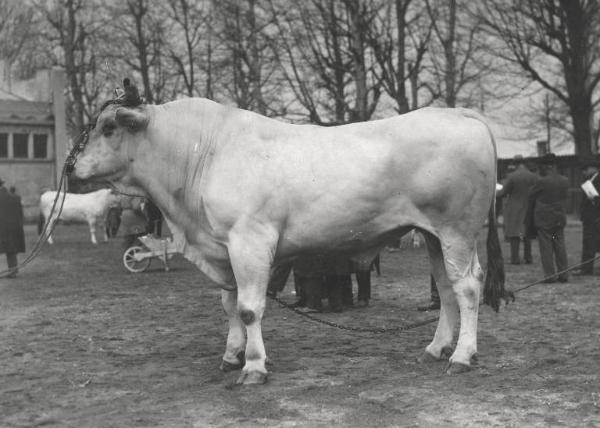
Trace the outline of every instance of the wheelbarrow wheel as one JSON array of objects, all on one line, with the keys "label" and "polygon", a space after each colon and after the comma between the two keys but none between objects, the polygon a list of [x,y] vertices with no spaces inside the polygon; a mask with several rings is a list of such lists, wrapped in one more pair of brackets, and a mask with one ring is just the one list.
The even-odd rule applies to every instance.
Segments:
[{"label": "wheelbarrow wheel", "polygon": [[123,261],[125,268],[129,271],[133,273],[137,273],[145,271],[149,266],[151,262],[151,258],[146,258],[140,259],[137,254],[145,251],[144,247],[136,246],[132,246],[125,251],[123,255]]}]

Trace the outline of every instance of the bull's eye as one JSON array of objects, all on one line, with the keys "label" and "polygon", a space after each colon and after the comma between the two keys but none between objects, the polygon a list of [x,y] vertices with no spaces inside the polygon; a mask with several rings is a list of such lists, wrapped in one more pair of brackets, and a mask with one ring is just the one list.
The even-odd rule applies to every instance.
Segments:
[{"label": "bull's eye", "polygon": [[114,134],[116,127],[116,122],[115,122],[111,120],[108,120],[103,123],[101,130],[102,130],[102,135],[107,138],[109,138]]}]

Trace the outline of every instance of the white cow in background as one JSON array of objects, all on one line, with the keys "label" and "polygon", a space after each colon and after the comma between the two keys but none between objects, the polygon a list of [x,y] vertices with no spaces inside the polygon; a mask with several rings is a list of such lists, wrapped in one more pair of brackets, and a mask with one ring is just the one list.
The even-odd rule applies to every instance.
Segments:
[{"label": "white cow in background", "polygon": [[[89,225],[91,240],[92,244],[97,244],[97,240],[95,235],[96,225],[101,226],[104,234],[104,240],[107,241],[108,237],[104,227],[105,219],[108,211],[111,206],[119,205],[120,197],[114,193],[109,189],[101,189],[96,191],[84,194],[66,193],[62,210],[59,219],[65,221],[85,222]],[[62,193],[59,197],[56,203],[55,211],[50,219],[52,209],[56,196],[57,191],[47,191],[40,196],[40,212],[43,217],[46,225],[56,221],[58,212],[62,199]],[[48,243],[53,244],[52,235],[48,235]]]}]

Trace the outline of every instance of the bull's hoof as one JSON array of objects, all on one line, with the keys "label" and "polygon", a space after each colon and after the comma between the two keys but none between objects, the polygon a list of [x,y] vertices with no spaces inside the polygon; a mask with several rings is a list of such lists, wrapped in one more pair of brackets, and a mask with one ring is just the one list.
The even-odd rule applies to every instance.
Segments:
[{"label": "bull's hoof", "polygon": [[510,290],[506,290],[502,297],[502,298],[505,302],[506,306],[507,305],[511,302],[515,302],[515,297],[514,292]]},{"label": "bull's hoof", "polygon": [[441,353],[441,359],[449,360],[454,351],[454,349],[453,348],[449,346],[446,346],[442,348]]},{"label": "bull's hoof", "polygon": [[241,369],[245,364],[245,351],[240,351],[236,356],[236,357],[239,362],[237,363],[233,363],[223,360],[221,364],[220,369],[225,373]]},{"label": "bull's hoof", "polygon": [[446,370],[446,374],[452,375],[455,374],[459,374],[467,372],[471,370],[471,366],[463,363],[455,362],[450,362],[447,367]]},{"label": "bull's hoof", "polygon": [[238,385],[250,385],[265,384],[267,380],[267,373],[258,371],[252,371],[248,372],[243,372],[237,380],[236,383]]},{"label": "bull's hoof", "polygon": [[225,373],[241,369],[244,365],[241,363],[231,363],[227,361],[223,360],[222,361],[220,366],[220,370]]},{"label": "bull's hoof", "polygon": [[426,351],[425,350],[421,356],[417,358],[417,362],[423,364],[431,363],[439,361],[440,360],[433,355]]}]

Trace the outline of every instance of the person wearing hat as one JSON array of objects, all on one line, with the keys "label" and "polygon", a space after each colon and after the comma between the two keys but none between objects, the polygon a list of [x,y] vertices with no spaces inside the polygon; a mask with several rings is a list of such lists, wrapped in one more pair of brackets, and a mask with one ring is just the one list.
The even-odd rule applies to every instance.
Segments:
[{"label": "person wearing hat", "polygon": [[23,224],[23,210],[20,197],[10,192],[6,188],[2,179],[0,179],[0,252],[6,254],[8,269],[9,273],[8,278],[14,278],[18,272],[17,265],[18,267],[17,253],[25,252],[25,244]]},{"label": "person wearing hat", "polygon": [[581,187],[583,195],[580,210],[580,219],[582,223],[582,254],[581,258],[582,264],[579,270],[572,275],[576,276],[593,275],[594,258],[596,253],[600,251],[600,197],[599,193],[600,187],[600,161],[590,159],[582,162],[582,174],[585,180]]},{"label": "person wearing hat", "polygon": [[[543,175],[537,179],[530,192],[529,203],[530,217],[533,223],[538,240],[542,265],[546,278],[545,283],[559,282],[568,282],[568,273],[563,271],[567,269],[567,259],[564,235],[564,228],[566,224],[566,213],[565,206],[567,201],[569,184],[568,179],[557,172],[555,155],[550,153],[543,156],[540,161],[540,168]],[[532,235],[530,230],[527,235]]]},{"label": "person wearing hat", "polygon": [[523,240],[524,248],[524,261],[527,265],[532,263],[531,241],[525,234],[525,217],[527,209],[528,198],[530,190],[537,180],[538,176],[528,170],[523,161],[522,156],[515,156],[514,163],[516,167],[513,172],[508,174],[501,190],[496,193],[498,198],[506,198],[503,205],[504,219],[504,234],[510,244],[510,264],[520,264],[519,249],[521,240]]}]

